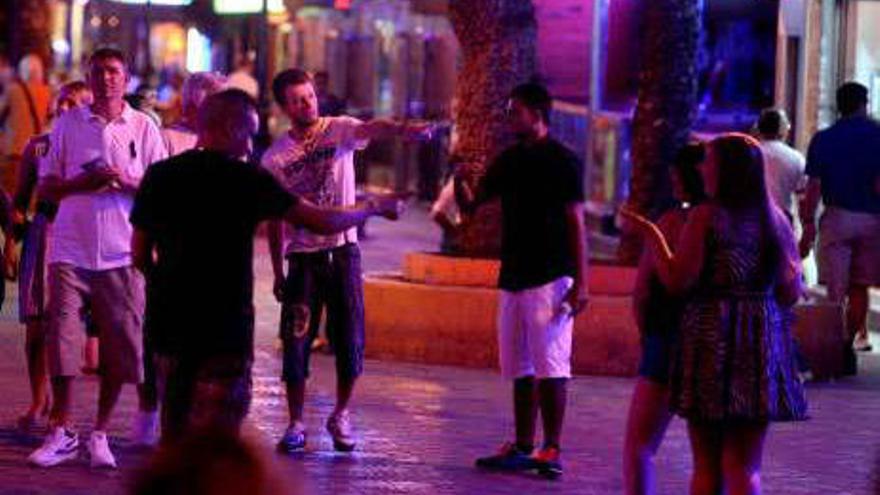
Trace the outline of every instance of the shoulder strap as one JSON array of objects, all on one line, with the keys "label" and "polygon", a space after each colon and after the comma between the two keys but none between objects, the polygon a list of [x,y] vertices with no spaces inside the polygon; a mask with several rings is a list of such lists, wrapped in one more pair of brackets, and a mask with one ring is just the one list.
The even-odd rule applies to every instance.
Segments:
[{"label": "shoulder strap", "polygon": [[35,135],[39,135],[42,131],[42,125],[31,93],[26,83],[19,79],[16,79],[16,83],[22,88],[27,102],[32,122]]}]

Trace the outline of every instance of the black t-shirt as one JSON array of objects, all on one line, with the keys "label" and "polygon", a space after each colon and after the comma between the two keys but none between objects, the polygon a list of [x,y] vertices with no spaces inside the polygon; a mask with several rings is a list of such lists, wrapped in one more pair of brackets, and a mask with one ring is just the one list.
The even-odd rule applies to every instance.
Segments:
[{"label": "black t-shirt", "polygon": [[566,220],[566,205],[584,201],[583,166],[579,159],[566,147],[550,137],[535,143],[519,143],[502,152],[488,169],[482,183],[482,194],[486,197],[500,196],[502,204],[502,247],[499,285],[503,290],[516,291],[541,286],[563,276],[575,276],[576,262],[569,247],[568,226]]},{"label": "black t-shirt", "polygon": [[251,356],[253,351],[253,246],[255,230],[261,221],[280,217],[299,200],[285,191],[267,171],[211,151],[190,151],[153,165],[148,169],[137,194],[131,216],[131,223],[155,241],[158,262],[148,275],[146,327],[147,337],[159,353],[196,355],[237,354]]}]

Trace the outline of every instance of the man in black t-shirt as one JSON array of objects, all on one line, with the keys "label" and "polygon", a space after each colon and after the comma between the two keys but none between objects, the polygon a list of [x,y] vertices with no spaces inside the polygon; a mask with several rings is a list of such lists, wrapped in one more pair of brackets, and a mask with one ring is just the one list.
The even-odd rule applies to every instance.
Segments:
[{"label": "man in black t-shirt", "polygon": [[250,398],[250,368],[253,356],[254,311],[253,306],[253,238],[259,222],[277,218],[324,233],[333,233],[355,226],[374,214],[396,219],[401,204],[395,199],[371,200],[364,206],[348,208],[320,208],[285,191],[267,170],[240,161],[251,153],[252,139],[258,128],[256,108],[250,96],[239,90],[227,90],[208,97],[199,112],[199,148],[155,164],[148,171],[140,186],[130,218],[134,226],[133,251],[136,266],[146,274],[148,289],[146,325],[155,346],[160,382],[164,382],[163,441],[173,440],[191,428],[218,427],[236,431],[247,411]]},{"label": "man in black t-shirt", "polygon": [[[479,467],[502,470],[536,469],[545,476],[556,477],[563,473],[559,459],[560,437],[567,396],[567,382],[571,375],[570,360],[574,316],[587,305],[586,235],[583,210],[584,194],[582,165],[572,152],[547,134],[552,100],[544,86],[530,83],[519,86],[512,92],[507,111],[518,142],[500,154],[488,168],[475,196],[465,186],[462,197],[471,206],[500,196],[502,208],[502,241],[499,313],[499,349],[502,374],[513,381],[517,441],[504,446],[498,454],[476,460]],[[544,446],[533,455],[536,419],[539,408],[543,419]]]}]

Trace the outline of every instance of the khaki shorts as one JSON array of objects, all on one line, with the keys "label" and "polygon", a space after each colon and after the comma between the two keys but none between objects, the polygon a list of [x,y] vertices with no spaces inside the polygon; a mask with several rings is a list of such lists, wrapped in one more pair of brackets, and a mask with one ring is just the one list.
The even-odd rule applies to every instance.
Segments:
[{"label": "khaki shorts", "polygon": [[88,307],[99,338],[100,371],[103,376],[114,377],[124,383],[141,383],[143,379],[143,344],[144,284],[142,276],[132,266],[102,271],[94,271],[78,268],[68,264],[56,263],[50,265],[48,270],[47,347],[49,366],[51,376],[74,376],[78,374],[82,364],[82,352],[86,331],[85,312]]},{"label": "khaki shorts", "polygon": [[832,207],[827,209],[820,220],[819,233],[818,265],[820,282],[827,287],[829,299],[834,302],[842,302],[846,295],[848,289],[851,285],[874,286],[880,285],[880,214],[860,213]]}]

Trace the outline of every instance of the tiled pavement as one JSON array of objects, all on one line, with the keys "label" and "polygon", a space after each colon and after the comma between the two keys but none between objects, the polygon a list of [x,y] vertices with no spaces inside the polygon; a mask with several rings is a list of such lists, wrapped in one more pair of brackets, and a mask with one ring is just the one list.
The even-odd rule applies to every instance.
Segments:
[{"label": "tiled pavement", "polygon": [[[353,455],[335,455],[321,425],[333,402],[332,360],[319,355],[310,389],[307,423],[313,436],[308,452],[296,458],[282,458],[269,451],[284,426],[286,413],[277,375],[279,365],[272,333],[278,313],[269,296],[266,259],[262,255],[258,263],[258,347],[255,400],[247,434],[264,449],[291,493],[314,494],[584,494],[621,493],[620,455],[624,422],[632,379],[580,377],[573,382],[565,439],[566,475],[560,482],[547,482],[531,476],[510,476],[479,473],[471,467],[474,457],[487,453],[510,433],[508,386],[492,371],[370,361],[355,400],[355,425],[363,443]],[[812,421],[773,427],[765,455],[764,483],[767,494],[876,494],[880,419],[880,355],[870,355],[863,360],[863,372],[858,378],[810,387]],[[135,405],[133,391],[126,390],[114,430],[116,450],[123,469],[113,472],[92,472],[83,460],[48,470],[27,467],[23,461],[35,441],[16,437],[9,426],[27,401],[21,350],[24,334],[5,311],[0,321],[0,494],[100,494],[123,493],[130,474],[147,456],[127,445],[125,428]],[[372,239],[364,243],[366,267],[385,270],[396,264],[398,244],[414,250],[433,242],[423,234],[421,220],[412,220],[392,229],[376,223]],[[658,457],[661,493],[685,494],[690,463],[686,437],[680,421],[672,426]],[[75,416],[86,432],[94,412],[95,382],[81,380]]]}]

